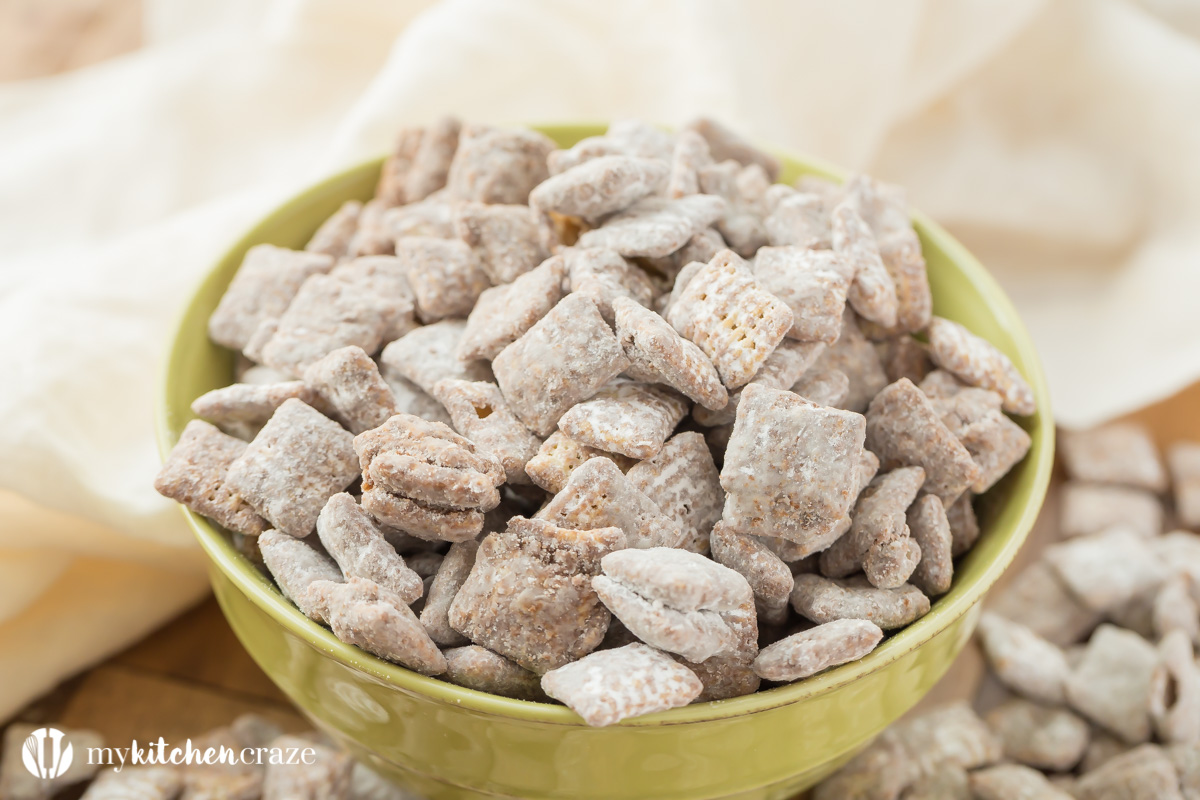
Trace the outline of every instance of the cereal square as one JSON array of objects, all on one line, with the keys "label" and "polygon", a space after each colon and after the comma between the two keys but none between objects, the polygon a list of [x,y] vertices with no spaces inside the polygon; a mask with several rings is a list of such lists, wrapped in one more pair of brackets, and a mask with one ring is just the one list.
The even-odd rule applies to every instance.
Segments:
[{"label": "cereal square", "polygon": [[670,390],[624,379],[615,379],[591,398],[572,407],[559,420],[559,429],[570,438],[587,446],[637,459],[646,459],[655,455],[687,413],[689,405],[682,397]]},{"label": "cereal square", "polygon": [[280,405],[289,398],[297,398],[315,407],[320,404],[315,391],[303,381],[286,381],[261,384],[238,383],[210,391],[193,401],[191,409],[196,415],[212,422],[229,434],[245,440],[252,439]]},{"label": "cereal square", "polygon": [[469,314],[482,292],[491,284],[475,252],[464,241],[420,236],[410,236],[396,240],[396,255],[405,267],[408,280],[415,296],[418,315],[427,323],[454,317],[464,317]]},{"label": "cereal square", "polygon": [[524,466],[537,452],[543,442],[531,433],[508,407],[498,387],[491,382],[471,382],[449,379],[438,382],[434,388],[434,396],[447,408],[456,430],[476,444],[481,450],[492,454],[504,468],[507,482],[511,484],[530,483]]},{"label": "cereal square", "polygon": [[940,317],[933,317],[928,327],[928,333],[932,358],[938,366],[950,372],[967,384],[997,392],[1003,399],[1003,410],[1027,417],[1037,409],[1032,389],[1009,359],[988,341],[971,333],[959,324]]},{"label": "cereal square", "polygon": [[1161,493],[1167,489],[1168,479],[1155,444],[1145,429],[1133,423],[1118,423],[1083,431],[1063,431],[1060,437],[1062,457],[1070,478],[1098,483],[1119,484]]},{"label": "cereal square", "polygon": [[787,304],[793,313],[793,324],[787,335],[801,341],[817,341],[832,345],[840,335],[847,295],[854,274],[849,263],[833,251],[788,246],[760,248],[755,257],[752,271],[761,286]]},{"label": "cereal square", "polygon": [[523,205],[488,205],[481,203],[465,203],[456,207],[454,213],[455,231],[459,238],[476,251],[483,270],[493,284],[509,283],[539,265],[550,255],[542,245],[536,217],[528,207]]},{"label": "cereal square", "polygon": [[526,465],[526,472],[534,484],[555,495],[566,486],[570,473],[591,458],[606,457],[613,461],[623,472],[627,472],[638,462],[627,457],[586,446],[572,440],[559,431],[555,431],[544,442],[537,453]]},{"label": "cereal square", "polygon": [[391,389],[381,376],[375,362],[358,346],[350,346],[335,350],[309,366],[304,373],[305,383],[313,389],[332,417],[339,421],[352,433],[357,434],[381,425],[398,411]]},{"label": "cereal square", "polygon": [[679,335],[664,318],[631,299],[619,296],[613,302],[617,336],[631,365],[626,372],[638,380],[663,383],[675,389],[694,401],[714,410],[725,407],[728,403],[728,395],[712,362],[698,346]]},{"label": "cereal square", "polygon": [[837,341],[827,347],[814,364],[814,369],[838,370],[849,378],[849,394],[838,406],[854,412],[864,412],[873,397],[888,384],[888,378],[878,353],[873,345],[862,333],[851,310],[847,309],[842,320],[841,333]]},{"label": "cereal square", "polygon": [[538,131],[503,129],[469,123],[462,129],[458,149],[450,166],[447,186],[451,195],[457,199],[493,204],[524,204],[529,201],[530,191],[548,178],[547,157],[555,148],[554,142]]},{"label": "cereal square", "polygon": [[193,511],[208,517],[229,530],[250,535],[260,534],[266,527],[266,521],[228,484],[227,475],[231,466],[247,449],[246,443],[222,432],[209,423],[194,419],[187,426],[155,479],[154,488],[160,494],[184,505]]},{"label": "cereal square", "polygon": [[625,210],[642,198],[661,193],[665,189],[669,175],[669,166],[658,160],[620,155],[608,155],[592,159],[572,167],[545,180],[530,193],[529,203],[532,208],[543,213],[553,212],[564,216],[580,218],[590,223],[596,223],[608,215]]},{"label": "cereal square", "polygon": [[410,381],[427,394],[431,394],[434,386],[443,379],[454,379],[470,381],[492,381],[491,370],[486,362],[477,360],[460,360],[456,355],[468,325],[462,320],[443,320],[417,329],[388,345],[379,356],[387,377],[398,376]]},{"label": "cereal square", "polygon": [[632,466],[626,473],[630,483],[644,495],[653,499],[658,508],[679,525],[685,535],[681,548],[705,555],[709,550],[709,535],[722,513],[724,498],[718,471],[702,434],[684,431],[672,437],[655,456]]},{"label": "cereal square", "polygon": [[493,359],[506,347],[524,334],[562,299],[566,267],[563,257],[556,256],[548,259],[535,268],[521,275],[510,283],[492,287],[484,291],[467,318],[466,325],[456,351],[459,360]]},{"label": "cereal square", "polygon": [[728,204],[721,198],[709,195],[691,195],[676,199],[657,197],[646,197],[625,210],[607,219],[601,227],[584,232],[579,238],[578,246],[613,249],[625,257],[664,257],[680,249],[696,234],[712,225],[725,213]]}]

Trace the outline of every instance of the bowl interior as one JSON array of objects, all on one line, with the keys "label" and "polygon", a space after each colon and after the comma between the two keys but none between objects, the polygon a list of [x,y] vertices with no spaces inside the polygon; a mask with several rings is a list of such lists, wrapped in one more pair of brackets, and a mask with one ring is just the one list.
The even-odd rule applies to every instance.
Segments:
[{"label": "bowl interior", "polygon": [[[1031,434],[1032,446],[1025,460],[977,502],[982,533],[973,550],[957,563],[953,586],[921,620],[887,638],[870,656],[803,681],[730,700],[698,704],[626,721],[625,726],[676,724],[747,714],[796,702],[855,680],[890,663],[923,644],[969,610],[1009,565],[1035,520],[1048,486],[1053,458],[1053,434],[1046,383],[1032,343],[1013,306],[993,278],[955,239],[917,211],[913,221],[922,241],[937,314],[959,322],[996,345],[1012,360],[1034,389],[1039,412],[1017,421]],[[190,403],[199,395],[232,382],[235,354],[208,341],[206,322],[250,247],[261,242],[301,249],[322,221],[348,199],[367,200],[373,193],[381,162],[373,159],[311,187],[270,215],[237,242],[200,284],[184,310],[163,370],[157,427],[160,451],[165,457],[191,418]],[[227,532],[185,508],[184,512],[207,556],[251,600],[282,625],[337,660],[397,687],[458,706],[520,719],[572,725],[582,723],[574,713],[562,706],[507,699],[455,686],[384,661],[337,640],[331,632],[304,617],[249,560],[235,549]],[[781,156],[785,168],[780,180],[788,183],[804,173],[840,179],[841,173],[817,161]],[[548,125],[536,127],[564,146],[604,131],[604,125]]]}]

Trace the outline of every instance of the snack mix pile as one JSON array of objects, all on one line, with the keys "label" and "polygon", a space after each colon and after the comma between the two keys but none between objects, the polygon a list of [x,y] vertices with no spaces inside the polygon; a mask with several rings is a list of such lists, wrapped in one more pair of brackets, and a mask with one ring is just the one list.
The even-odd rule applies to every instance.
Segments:
[{"label": "snack mix pile", "polygon": [[[1034,394],[1004,354],[954,321],[933,317],[925,264],[901,189],[859,175],[844,185],[804,176],[794,187],[777,183],[780,163],[715,122],[699,119],[675,135],[629,120],[563,151],[542,134],[445,120],[402,133],[370,202],[347,202],[321,226],[303,252],[263,244],[250,249],[209,323],[211,340],[242,354],[236,384],[206,393],[156,482],[158,491],[227,528],[300,610],[345,642],[425,675],[509,698],[564,703],[596,727],[688,703],[740,696],[862,658],[887,634],[918,620],[951,585],[955,562],[980,534],[971,503],[1025,457],[1031,438],[1008,416],[1034,413]],[[1091,568],[1097,557],[1087,549],[1063,553],[1067,571]]]},{"label": "snack mix pile", "polygon": [[[1194,648],[1200,643],[1200,536],[1193,532],[1200,528],[1200,443],[1178,442],[1168,448],[1166,469],[1151,439],[1136,425],[1116,424],[1090,431],[1062,434],[1060,449],[1069,479],[1062,488],[1058,538],[990,602],[980,621],[977,638],[991,670],[974,703],[949,706],[895,725],[812,793],[819,800],[1200,800],[1200,672]],[[1160,500],[1173,485],[1172,507]]]}]

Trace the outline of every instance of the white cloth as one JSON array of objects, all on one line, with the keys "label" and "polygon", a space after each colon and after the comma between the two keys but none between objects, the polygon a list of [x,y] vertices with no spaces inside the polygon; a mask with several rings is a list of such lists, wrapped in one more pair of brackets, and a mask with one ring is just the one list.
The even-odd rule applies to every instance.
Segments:
[{"label": "white cloth", "polygon": [[203,595],[203,563],[176,509],[150,488],[158,465],[152,422],[157,372],[176,312],[208,265],[255,217],[319,176],[386,149],[397,127],[448,112],[494,122],[604,120],[627,115],[676,124],[699,112],[718,116],[763,141],[905,184],[913,202],[959,235],[999,277],[1023,313],[1044,358],[1059,420],[1085,426],[1162,396],[1200,376],[1200,331],[1193,312],[1200,274],[1200,15],[1183,0],[864,0],[784,2],[517,0],[355,0],[150,0],[146,46],[137,53],[72,74],[0,88],[0,719],[58,680],[127,644]]}]

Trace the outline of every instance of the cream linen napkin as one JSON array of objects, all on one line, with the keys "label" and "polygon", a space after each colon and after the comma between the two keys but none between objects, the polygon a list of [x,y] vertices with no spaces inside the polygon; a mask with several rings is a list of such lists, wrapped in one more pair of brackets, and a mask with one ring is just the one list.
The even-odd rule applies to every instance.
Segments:
[{"label": "cream linen napkin", "polygon": [[914,202],[956,231],[999,276],[1020,307],[1046,360],[1058,417],[1067,424],[1086,425],[1154,399],[1200,375],[1200,331],[1193,318],[1200,287],[1200,97],[1200,23],[1185,3],[1106,0],[904,0],[805,2],[448,0],[430,8],[422,2],[307,0],[158,1],[148,4],[149,45],[137,54],[70,75],[0,88],[0,579],[0,719],[65,676],[126,645],[203,595],[203,566],[177,511],[149,487],[158,464],[153,438],[154,380],[174,315],[208,264],[253,218],[319,175],[385,149],[398,126],[449,111],[487,121],[610,119],[631,114],[671,124],[703,111],[730,120],[758,139],[906,184]]}]

